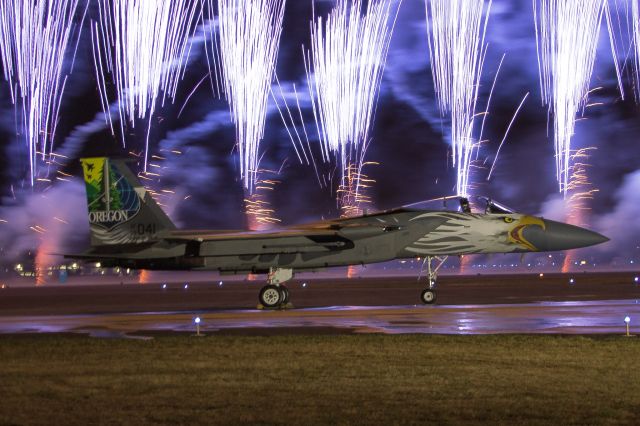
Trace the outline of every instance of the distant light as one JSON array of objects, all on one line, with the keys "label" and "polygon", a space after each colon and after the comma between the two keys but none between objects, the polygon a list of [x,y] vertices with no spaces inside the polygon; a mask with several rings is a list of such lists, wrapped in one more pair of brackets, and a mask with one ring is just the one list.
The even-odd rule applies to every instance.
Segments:
[{"label": "distant light", "polygon": [[545,277],[544,276],[544,273],[540,273],[539,276],[541,278]]},{"label": "distant light", "polygon": [[302,285],[303,288],[307,286],[307,284],[305,281]]},{"label": "distant light", "polygon": [[223,285],[223,281],[219,281],[218,285],[221,286]]},{"label": "distant light", "polygon": [[200,324],[201,320],[201,318],[200,317],[196,317],[194,320],[196,324]]},{"label": "distant light", "polygon": [[166,289],[167,288],[167,284],[166,283],[162,285],[162,289]]},{"label": "distant light", "polygon": [[184,289],[188,289],[189,285],[190,284],[184,284]]},{"label": "distant light", "polygon": [[571,278],[569,281],[570,284],[574,284],[575,281],[574,278]]},{"label": "distant light", "polygon": [[637,276],[635,277],[634,278],[634,282],[636,283],[640,282],[640,278]]},{"label": "distant light", "polygon": [[624,322],[628,324],[630,323],[630,318],[631,317],[627,316],[624,318]]},{"label": "distant light", "polygon": [[101,266],[102,266],[100,262],[97,262],[95,265],[96,268],[101,268]]}]

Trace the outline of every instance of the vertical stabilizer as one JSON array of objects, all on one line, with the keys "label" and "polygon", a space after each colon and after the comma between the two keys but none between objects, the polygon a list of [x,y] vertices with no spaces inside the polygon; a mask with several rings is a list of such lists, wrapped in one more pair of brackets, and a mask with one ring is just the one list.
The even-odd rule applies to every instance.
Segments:
[{"label": "vertical stabilizer", "polygon": [[81,159],[86,189],[92,246],[104,245],[127,244],[154,241],[165,232],[176,228],[168,217],[142,185],[138,179],[127,166],[123,160],[111,160],[105,157]]}]

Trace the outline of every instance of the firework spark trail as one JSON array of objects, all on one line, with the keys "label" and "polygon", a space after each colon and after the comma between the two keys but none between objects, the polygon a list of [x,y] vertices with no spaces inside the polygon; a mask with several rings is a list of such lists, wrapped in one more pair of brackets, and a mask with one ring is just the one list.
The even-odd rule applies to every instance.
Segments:
[{"label": "firework spark trail", "polygon": [[[166,98],[175,99],[178,84],[184,73],[189,46],[189,40],[195,30],[195,25],[199,18],[198,12],[200,3],[196,0],[189,0],[176,2],[165,0],[152,1],[138,0],[98,0],[99,20],[92,22],[91,29],[95,69],[98,76],[100,97],[104,110],[113,134],[113,126],[110,113],[105,71],[111,75],[118,100],[120,129],[124,146],[125,133],[124,127],[127,122],[134,128],[137,119],[150,119],[159,104],[163,104]],[[147,129],[144,165],[146,171],[149,133]]]},{"label": "firework spark trail", "polygon": [[34,185],[37,171],[37,155],[41,153],[43,161],[52,151],[60,108],[66,82],[65,61],[74,37],[79,39],[81,26],[88,9],[88,3],[81,17],[80,23],[76,26],[74,20],[78,11],[79,0],[20,1],[16,0],[9,1],[1,0],[0,5],[0,45],[4,75],[11,87],[11,99],[15,102],[20,98],[21,128],[28,148],[31,184]]},{"label": "firework spark trail", "polygon": [[[264,134],[268,102],[274,77],[280,39],[284,16],[285,0],[217,0],[218,20],[218,37],[209,37],[210,51],[207,55],[212,75],[217,76],[221,74],[223,91],[229,103],[231,116],[236,128],[236,141],[240,158],[240,175],[249,194],[253,192],[257,179],[257,173],[259,166],[259,147]],[[215,0],[207,0],[209,13],[213,14]]]},{"label": "firework spark trail", "polygon": [[439,108],[442,114],[451,113],[451,139],[453,164],[457,171],[456,190],[459,195],[468,195],[471,164],[479,145],[473,136],[480,82],[487,46],[484,42],[491,4],[491,0],[425,0],[427,23],[430,28],[428,42],[431,67]]},{"label": "firework spark trail", "polygon": [[14,67],[12,54],[14,37],[12,36],[14,29],[12,26],[16,21],[14,10],[7,1],[0,1],[0,55],[2,60],[3,70],[5,80],[9,83],[12,103],[15,103],[14,92],[13,87]]},{"label": "firework spark trail", "polygon": [[533,0],[534,15],[541,90],[543,103],[549,105],[554,121],[554,141],[556,157],[556,175],[560,190],[566,198],[568,190],[572,187],[570,183],[571,172],[570,161],[572,153],[571,142],[575,127],[576,114],[585,107],[588,98],[589,86],[595,60],[596,51],[602,17],[606,0],[567,1],[563,0]]},{"label": "firework spark trail", "polygon": [[640,7],[637,0],[632,1],[631,19],[632,23],[631,27],[632,33],[632,37],[631,35],[633,49],[635,57],[634,65],[634,69],[636,96],[636,100],[640,103]]},{"label": "firework spark trail", "polygon": [[[624,36],[624,22],[629,20],[628,2],[625,0],[622,7],[624,8],[627,18],[626,20],[621,18],[619,10],[621,6],[619,4],[620,0],[605,0],[604,10],[604,14],[608,30],[609,41],[619,90],[622,100],[625,100],[625,95],[622,74],[624,70],[626,60],[631,52],[631,42],[628,46]],[[630,28],[626,28],[627,40],[632,41],[630,34]],[[625,58],[621,65],[619,58]],[[615,8],[615,13],[612,12],[612,8]]]},{"label": "firework spark trail", "polygon": [[[569,195],[565,200],[567,208],[567,222],[579,226],[587,226],[590,208],[589,203],[599,190],[594,188],[588,177],[587,171],[590,166],[588,162],[591,152],[597,148],[592,147],[577,149],[570,157],[570,176],[567,191]],[[562,272],[569,272],[572,268],[575,262],[576,254],[576,250],[569,250],[566,254],[562,267]]]},{"label": "firework spark trail", "polygon": [[346,168],[345,176],[338,190],[338,195],[341,202],[340,208],[341,210],[341,217],[346,218],[359,216],[365,213],[364,205],[372,203],[371,197],[366,194],[366,190],[374,185],[376,181],[361,173],[363,166],[374,165],[380,165],[376,162],[366,162],[360,165],[350,164]]},{"label": "firework spark trail", "polygon": [[[360,176],[364,157],[369,140],[370,127],[374,117],[381,80],[398,9],[392,17],[392,0],[369,1],[363,16],[361,0],[337,0],[337,4],[325,21],[320,16],[311,26],[311,49],[305,54],[305,65],[315,119],[320,134],[323,158],[328,162],[331,153],[339,158],[343,182],[352,164],[356,165],[357,171],[350,176]],[[356,195],[361,183],[356,178],[354,191]]]},{"label": "firework spark trail", "polygon": [[245,207],[248,223],[248,229],[255,231],[261,231],[270,229],[282,221],[275,216],[275,211],[271,206],[269,199],[269,192],[273,191],[280,181],[275,178],[281,174],[281,170],[266,170],[260,169],[257,174],[257,180],[255,184],[255,191],[244,199]]}]

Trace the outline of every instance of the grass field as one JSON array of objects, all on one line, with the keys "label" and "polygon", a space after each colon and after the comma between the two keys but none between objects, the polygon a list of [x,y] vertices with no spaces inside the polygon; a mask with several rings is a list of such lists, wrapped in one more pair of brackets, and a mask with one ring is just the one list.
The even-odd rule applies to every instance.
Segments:
[{"label": "grass field", "polygon": [[480,424],[640,424],[640,338],[607,337],[370,335],[292,336],[210,336],[203,338],[168,336],[147,340],[106,340],[77,336],[0,336],[0,424],[209,424],[213,423],[294,424]]}]

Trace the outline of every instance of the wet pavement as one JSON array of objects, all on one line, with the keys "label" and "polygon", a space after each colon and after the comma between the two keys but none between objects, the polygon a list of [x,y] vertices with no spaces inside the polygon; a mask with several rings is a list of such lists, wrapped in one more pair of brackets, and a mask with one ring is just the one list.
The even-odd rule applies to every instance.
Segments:
[{"label": "wet pavement", "polygon": [[53,286],[1,289],[0,294],[0,334],[31,333],[86,333],[98,337],[122,337],[151,335],[159,333],[195,333],[194,318],[200,316],[202,333],[264,335],[280,334],[407,333],[476,334],[511,333],[557,333],[564,334],[625,333],[624,318],[629,315],[631,331],[640,334],[640,288],[637,271],[621,273],[442,276],[438,285],[438,304],[433,306],[415,305],[425,284],[414,277],[342,278],[307,280],[298,279],[287,283],[295,309],[276,311],[254,309],[262,281],[223,281],[218,279],[199,283],[185,281],[148,284]]},{"label": "wet pavement", "polygon": [[139,338],[145,334],[182,332],[195,333],[195,317],[201,317],[200,329],[203,334],[226,333],[253,335],[278,334],[283,332],[312,334],[375,333],[392,334],[415,333],[438,334],[501,334],[505,333],[582,334],[625,334],[624,318],[629,315],[631,332],[640,333],[640,299],[620,300],[549,302],[506,304],[428,306],[338,306],[271,311],[263,310],[218,310],[186,312],[155,312],[73,315],[35,316],[10,316],[0,317],[0,333],[10,334],[21,333],[79,333],[105,338],[132,337]]}]

